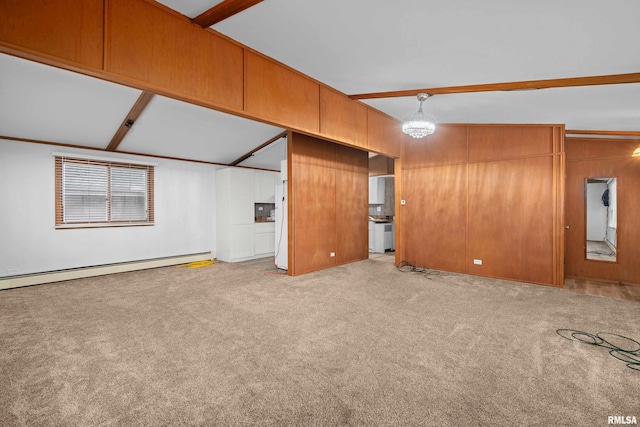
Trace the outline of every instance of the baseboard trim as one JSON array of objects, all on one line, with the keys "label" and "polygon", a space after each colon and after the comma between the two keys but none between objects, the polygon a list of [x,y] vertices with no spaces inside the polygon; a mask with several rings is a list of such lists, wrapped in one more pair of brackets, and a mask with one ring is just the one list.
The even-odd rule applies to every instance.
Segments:
[{"label": "baseboard trim", "polygon": [[0,278],[0,290],[69,280],[133,271],[176,265],[199,261],[209,260],[213,259],[211,252],[202,253],[145,260],[72,269],[9,277]]},{"label": "baseboard trim", "polygon": [[565,275],[565,279],[569,279],[578,280],[588,281],[596,283],[611,284],[616,284],[627,285],[636,287],[640,287],[640,283],[631,282],[614,280],[610,280],[599,278],[591,278],[568,275]]}]

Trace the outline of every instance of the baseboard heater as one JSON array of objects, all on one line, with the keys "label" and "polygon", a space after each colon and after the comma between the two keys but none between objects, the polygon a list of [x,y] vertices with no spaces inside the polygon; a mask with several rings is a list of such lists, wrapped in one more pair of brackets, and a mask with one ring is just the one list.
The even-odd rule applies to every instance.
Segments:
[{"label": "baseboard heater", "polygon": [[155,268],[182,264],[213,259],[211,252],[159,258],[129,262],[69,269],[47,272],[0,278],[0,290],[19,287],[91,277],[110,274]]}]

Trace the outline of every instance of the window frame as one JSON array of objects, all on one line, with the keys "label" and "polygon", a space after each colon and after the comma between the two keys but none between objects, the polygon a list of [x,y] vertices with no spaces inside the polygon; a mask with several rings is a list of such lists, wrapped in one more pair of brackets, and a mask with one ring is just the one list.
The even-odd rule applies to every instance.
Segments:
[{"label": "window frame", "polygon": [[[60,153],[52,153],[55,157],[55,229],[95,228],[106,227],[151,226],[155,224],[154,199],[154,164],[142,162],[130,162],[118,160],[114,160],[98,157],[69,155]],[[106,220],[72,221],[65,221],[63,169],[65,163],[93,165],[106,167],[107,172],[106,181],[107,190],[106,201]],[[112,168],[125,168],[145,171],[146,191],[144,192],[145,198],[145,219],[114,220],[110,217],[113,196],[111,186],[112,181],[111,174]]]}]

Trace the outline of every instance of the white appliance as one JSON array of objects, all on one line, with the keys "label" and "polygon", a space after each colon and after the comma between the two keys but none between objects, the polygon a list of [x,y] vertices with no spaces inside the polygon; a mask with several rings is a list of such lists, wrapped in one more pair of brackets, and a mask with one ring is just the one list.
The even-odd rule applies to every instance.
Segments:
[{"label": "white appliance", "polygon": [[287,177],[286,160],[281,161],[281,178],[276,182],[275,195],[275,243],[275,263],[278,269],[288,270],[288,219],[287,196]]},{"label": "white appliance", "polygon": [[395,250],[394,227],[394,222],[379,222],[369,221],[369,253],[382,253]]}]

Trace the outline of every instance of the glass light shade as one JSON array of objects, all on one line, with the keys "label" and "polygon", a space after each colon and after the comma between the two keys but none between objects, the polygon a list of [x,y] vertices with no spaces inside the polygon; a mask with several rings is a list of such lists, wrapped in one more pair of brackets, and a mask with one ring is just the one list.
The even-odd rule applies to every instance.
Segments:
[{"label": "glass light shade", "polygon": [[434,133],[435,129],[435,124],[426,120],[425,118],[417,118],[414,116],[409,120],[403,123],[402,129],[404,133],[409,135],[415,138],[422,138],[426,136]]},{"label": "glass light shade", "polygon": [[416,138],[422,138],[435,132],[435,124],[427,119],[427,118],[423,111],[423,104],[429,95],[425,93],[420,93],[417,97],[420,102],[420,106],[417,112],[411,116],[408,120],[403,123],[402,129],[404,133]]}]

